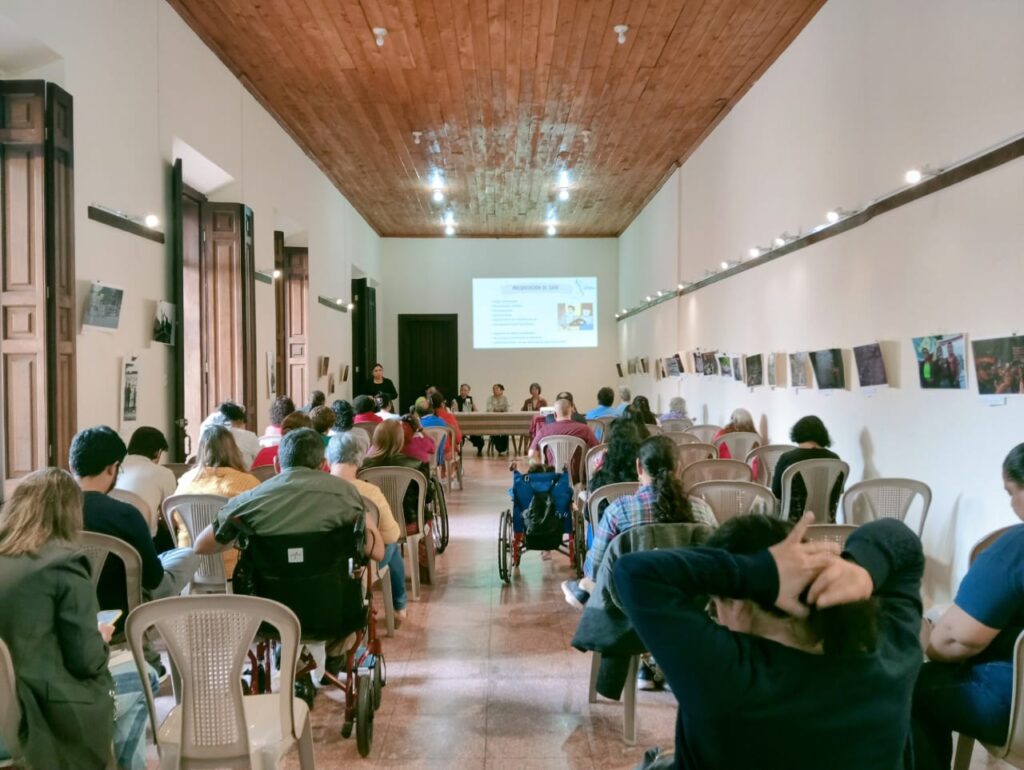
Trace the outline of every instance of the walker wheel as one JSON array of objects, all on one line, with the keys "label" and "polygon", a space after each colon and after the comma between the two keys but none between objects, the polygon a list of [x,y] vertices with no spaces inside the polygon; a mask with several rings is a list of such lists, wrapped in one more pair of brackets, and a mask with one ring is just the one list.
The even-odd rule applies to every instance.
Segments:
[{"label": "walker wheel", "polygon": [[510,517],[509,511],[503,511],[500,516],[499,523],[498,562],[499,575],[500,579],[507,584],[510,582],[510,573],[509,568],[511,553],[511,545],[507,533],[508,532],[507,521]]},{"label": "walker wheel", "polygon": [[357,748],[360,756],[364,757],[368,756],[372,747],[374,710],[373,705],[373,686],[369,673],[360,673],[357,677],[356,735],[357,739]]}]

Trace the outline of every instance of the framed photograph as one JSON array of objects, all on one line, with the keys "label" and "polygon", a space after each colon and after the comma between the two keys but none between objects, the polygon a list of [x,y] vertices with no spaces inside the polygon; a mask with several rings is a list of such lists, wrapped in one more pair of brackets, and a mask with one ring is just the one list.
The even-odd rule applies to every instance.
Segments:
[{"label": "framed photograph", "polygon": [[268,398],[274,398],[277,394],[277,382],[276,355],[276,351],[267,351],[265,360],[266,362],[266,385],[268,394]]},{"label": "framed photograph", "polygon": [[349,377],[349,365],[344,365],[341,371],[341,382],[347,382]]},{"label": "framed photograph", "polygon": [[158,301],[156,307],[153,330],[153,341],[163,344],[170,345],[174,345],[175,335],[175,304],[165,301]]},{"label": "framed photograph", "polygon": [[617,373],[619,378],[623,378],[624,375],[622,365],[621,363],[616,363],[616,367]]},{"label": "framed photograph", "polygon": [[791,353],[789,357],[790,367],[790,380],[793,388],[807,388],[809,383],[808,368],[809,360],[807,352]]},{"label": "framed photograph", "polygon": [[333,372],[329,372],[328,375],[327,386],[328,394],[335,394],[335,376]]},{"label": "framed photograph", "polygon": [[732,360],[730,356],[726,355],[719,355],[718,360],[719,370],[722,377],[732,378]]},{"label": "framed photograph", "polygon": [[758,387],[763,385],[763,365],[761,353],[745,357],[746,379],[746,385],[750,387]]},{"label": "framed photograph", "polygon": [[718,351],[709,351],[702,354],[702,370],[704,375],[709,376],[717,375],[719,362],[716,353]]},{"label": "framed photograph", "polygon": [[700,375],[704,374],[704,367],[702,355],[699,351],[695,351],[692,355],[694,368],[693,370],[695,374]]},{"label": "framed photograph", "polygon": [[965,333],[944,335],[935,335],[913,338],[912,343],[917,362],[920,386],[924,389],[967,389],[966,352],[966,344]]},{"label": "framed photograph", "polygon": [[841,349],[827,349],[810,353],[810,358],[817,382],[818,388],[823,390],[834,389],[842,389],[846,388],[844,363]]},{"label": "framed photograph", "polygon": [[639,359],[639,361],[641,370],[643,374],[649,373],[649,360],[646,356]]},{"label": "framed photograph", "polygon": [[971,341],[979,395],[1024,395],[1024,337],[1015,336]]},{"label": "framed photograph", "polygon": [[885,366],[881,348],[878,342],[853,347],[859,383],[861,388],[887,386],[888,384]]},{"label": "framed photograph", "polygon": [[734,380],[742,382],[744,378],[743,376],[742,363],[742,357],[732,357],[732,368]]},{"label": "framed photograph", "polygon": [[122,432],[132,430],[138,420],[139,368],[139,358],[138,353],[124,357],[122,365],[121,380],[121,394],[120,427]]},{"label": "framed photograph", "polygon": [[124,289],[94,282],[91,286],[89,295],[85,304],[83,327],[106,332],[112,332],[118,329],[124,294]]}]

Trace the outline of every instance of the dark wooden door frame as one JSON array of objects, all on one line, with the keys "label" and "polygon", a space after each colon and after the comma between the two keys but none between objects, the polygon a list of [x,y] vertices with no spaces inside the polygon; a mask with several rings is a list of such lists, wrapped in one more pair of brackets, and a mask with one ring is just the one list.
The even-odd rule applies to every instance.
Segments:
[{"label": "dark wooden door frame", "polygon": [[[454,396],[458,377],[458,314],[398,314],[398,354],[399,360],[398,373],[399,381],[397,386],[400,394],[400,410],[404,412],[423,392],[417,388],[421,385],[435,385],[441,389],[447,399]],[[451,325],[451,346],[450,350],[453,361],[452,365],[451,382],[419,382],[424,378],[418,373],[406,371],[404,348],[415,324],[433,323]]]}]

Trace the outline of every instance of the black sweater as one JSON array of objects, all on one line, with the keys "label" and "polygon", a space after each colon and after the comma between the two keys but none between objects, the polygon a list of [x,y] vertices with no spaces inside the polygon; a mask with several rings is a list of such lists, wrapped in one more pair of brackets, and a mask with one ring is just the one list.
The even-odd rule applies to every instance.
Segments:
[{"label": "black sweater", "polygon": [[888,519],[864,525],[848,539],[844,555],[870,573],[880,605],[879,642],[875,652],[849,655],[815,655],[756,636],[733,633],[695,608],[693,600],[700,595],[746,598],[772,605],[778,595],[778,572],[769,552],[737,556],[718,549],[697,548],[629,554],[618,561],[613,578],[635,630],[662,668],[679,704],[676,732],[676,760],[678,768],[709,770],[784,768],[788,770],[893,770],[904,767],[909,731],[912,690],[923,657],[919,641],[921,618],[920,583],[924,562],[919,540],[900,522]]}]

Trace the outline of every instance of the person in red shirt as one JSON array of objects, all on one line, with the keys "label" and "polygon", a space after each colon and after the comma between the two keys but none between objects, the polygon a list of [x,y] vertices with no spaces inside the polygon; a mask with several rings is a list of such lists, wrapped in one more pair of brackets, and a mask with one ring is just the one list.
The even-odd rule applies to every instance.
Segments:
[{"label": "person in red shirt", "polygon": [[[299,428],[312,428],[312,422],[308,415],[300,411],[295,411],[285,417],[282,421],[281,426],[282,436],[291,430]],[[251,467],[254,468],[262,466],[274,466],[278,455],[279,446],[275,443],[274,445],[265,447],[256,455]]]},{"label": "person in red shirt", "polygon": [[436,449],[434,441],[423,433],[418,415],[414,410],[401,418],[401,422],[405,439],[402,454],[429,464]]},{"label": "person in red shirt", "polygon": [[460,449],[463,438],[461,430],[456,417],[447,407],[442,392],[436,391],[430,396],[430,404],[435,416],[439,417],[447,423],[454,430],[455,434],[454,446]]},{"label": "person in red shirt", "polygon": [[[584,440],[588,448],[596,447],[599,443],[590,428],[585,424],[577,422],[572,419],[573,409],[572,403],[567,399],[561,398],[555,401],[555,421],[550,423],[542,423],[538,428],[530,447],[529,456],[531,464],[547,463],[547,459],[541,457],[540,442],[545,437],[561,435],[575,436]],[[573,459],[572,472],[574,478],[579,478],[579,465],[582,460],[578,453]]]},{"label": "person in red shirt", "polygon": [[384,420],[376,414],[376,402],[372,397],[364,395],[359,395],[353,401],[353,408],[355,412],[354,423],[380,423]]}]

